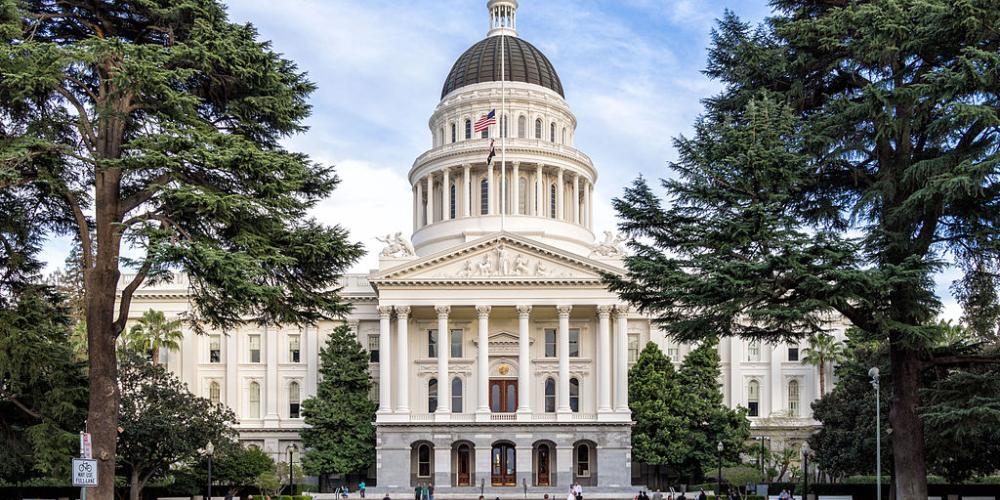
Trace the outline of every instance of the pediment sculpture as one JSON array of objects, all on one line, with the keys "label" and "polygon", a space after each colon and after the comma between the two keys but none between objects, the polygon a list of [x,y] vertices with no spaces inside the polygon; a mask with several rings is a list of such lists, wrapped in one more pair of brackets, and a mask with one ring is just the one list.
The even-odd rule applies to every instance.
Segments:
[{"label": "pediment sculpture", "polygon": [[548,277],[554,274],[554,267],[540,259],[529,257],[522,253],[510,251],[505,245],[501,244],[491,251],[470,258],[465,261],[463,266],[457,273],[457,277]]},{"label": "pediment sculpture", "polygon": [[591,247],[592,251],[591,256],[595,256],[612,258],[616,258],[624,256],[624,250],[621,244],[625,239],[622,235],[614,233],[611,231],[603,231],[604,237],[603,241],[596,243]]},{"label": "pediment sculpture", "polygon": [[381,252],[380,256],[387,257],[399,258],[406,257],[412,257],[416,255],[414,248],[409,240],[403,237],[401,231],[394,234],[388,234],[384,237],[376,237],[376,239],[386,245]]}]

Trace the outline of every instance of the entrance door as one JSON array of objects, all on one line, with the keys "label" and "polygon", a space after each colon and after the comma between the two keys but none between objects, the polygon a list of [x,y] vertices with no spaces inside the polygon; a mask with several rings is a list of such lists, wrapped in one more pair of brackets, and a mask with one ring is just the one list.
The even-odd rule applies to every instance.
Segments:
[{"label": "entrance door", "polygon": [[514,413],[517,409],[517,380],[512,380],[490,379],[490,408],[493,413]]},{"label": "entrance door", "polygon": [[457,486],[471,486],[471,476],[470,472],[471,468],[471,452],[469,446],[463,444],[458,448],[457,457]]},{"label": "entrance door", "polygon": [[514,445],[508,444],[498,444],[493,446],[491,455],[492,459],[492,467],[491,482],[493,486],[516,486],[515,468],[516,464]]},{"label": "entrance door", "polygon": [[537,467],[536,480],[538,486],[550,486],[550,447],[546,444],[541,444],[537,450]]}]

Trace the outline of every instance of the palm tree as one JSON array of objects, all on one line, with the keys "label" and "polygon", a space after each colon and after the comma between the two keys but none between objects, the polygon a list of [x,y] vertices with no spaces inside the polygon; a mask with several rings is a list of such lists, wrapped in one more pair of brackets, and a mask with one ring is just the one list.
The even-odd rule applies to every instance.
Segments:
[{"label": "palm tree", "polygon": [[844,345],[829,334],[823,333],[822,334],[814,335],[808,339],[809,346],[803,350],[802,363],[817,366],[819,373],[820,390],[821,396],[826,394],[825,387],[825,369],[828,364],[842,363],[845,358]]},{"label": "palm tree", "polygon": [[167,321],[163,312],[150,309],[144,313],[130,330],[125,340],[127,347],[146,353],[151,353],[152,362],[157,365],[159,361],[159,352],[162,347],[171,350],[178,350],[183,334],[180,328],[181,320]]}]

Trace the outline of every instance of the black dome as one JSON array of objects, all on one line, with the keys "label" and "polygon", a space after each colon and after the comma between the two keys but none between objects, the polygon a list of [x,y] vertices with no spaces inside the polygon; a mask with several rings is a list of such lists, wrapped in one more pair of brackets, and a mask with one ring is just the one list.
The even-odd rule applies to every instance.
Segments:
[{"label": "black dome", "polygon": [[441,97],[460,87],[485,82],[500,81],[500,68],[501,62],[500,53],[501,39],[503,39],[506,52],[505,59],[505,80],[528,83],[542,86],[552,90],[565,98],[559,77],[549,60],[534,46],[520,38],[504,35],[495,35],[478,42],[463,53],[454,64],[443,86]]}]

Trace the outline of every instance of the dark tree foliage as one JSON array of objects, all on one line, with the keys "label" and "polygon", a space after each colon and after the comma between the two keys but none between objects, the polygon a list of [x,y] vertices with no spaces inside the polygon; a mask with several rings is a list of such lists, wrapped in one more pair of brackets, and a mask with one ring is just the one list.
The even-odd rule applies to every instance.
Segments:
[{"label": "dark tree foliage", "polygon": [[0,303],[0,450],[0,482],[14,483],[42,477],[63,479],[68,476],[70,459],[77,454],[77,433],[82,430],[86,413],[87,383],[83,364],[75,360],[69,341],[70,321],[64,298],[49,287],[38,285],[23,284],[14,286],[14,300]]},{"label": "dark tree foliage", "polygon": [[164,478],[173,465],[197,460],[207,443],[222,444],[235,439],[235,433],[231,427],[236,421],[235,415],[228,409],[191,393],[185,384],[162,366],[152,364],[141,355],[127,352],[122,354],[119,369],[119,381],[121,392],[121,432],[118,439],[119,465],[130,487],[130,499],[140,500],[142,490],[150,480]]},{"label": "dark tree foliage", "polygon": [[629,372],[629,402],[635,424],[632,430],[632,454],[636,461],[654,467],[657,474],[651,487],[665,488],[677,482],[696,483],[702,480],[706,466],[718,461],[717,443],[723,442],[725,460],[730,463],[738,461],[744,443],[750,436],[749,422],[743,409],[732,410],[724,405],[719,380],[721,371],[716,342],[707,341],[689,353],[678,372],[654,343],[648,343]]},{"label": "dark tree foliage", "polygon": [[112,1],[0,0],[0,191],[0,231],[4,241],[1,280],[24,268],[9,265],[52,234],[73,235],[80,243],[84,292],[82,309],[86,327],[91,398],[88,419],[102,483],[89,492],[94,500],[112,500],[118,408],[115,339],[124,330],[134,290],[151,280],[170,279],[169,270],[184,270],[190,277],[195,329],[207,324],[226,329],[248,319],[262,323],[307,323],[341,314],[346,307],[338,299],[337,279],[363,253],[342,228],[325,226],[307,216],[310,209],[339,183],[332,169],[281,147],[282,139],[303,131],[310,108],[306,100],[315,87],[295,65],[260,40],[254,26],[229,23],[223,6],[218,0],[142,0]]},{"label": "dark tree foliage", "polygon": [[[629,275],[608,281],[623,297],[654,314],[673,336],[686,339],[733,335],[772,341],[806,336],[827,329],[826,319],[836,314],[885,341],[894,378],[891,417],[897,494],[905,498],[927,497],[923,426],[918,413],[923,371],[958,360],[936,360],[927,345],[939,329],[932,321],[941,307],[931,279],[950,254],[966,277],[980,269],[995,276],[1000,265],[1000,177],[997,164],[1000,97],[1000,11],[993,0],[875,0],[855,3],[836,0],[775,0],[773,16],[755,30],[728,13],[715,29],[706,73],[726,85],[722,93],[706,101],[706,114],[696,124],[694,137],[678,139],[677,180],[665,181],[669,206],[664,206],[642,179],[615,204],[636,254],[625,260]],[[964,286],[982,281],[964,279],[959,284],[970,296],[962,301],[988,316],[996,300],[995,288]]]},{"label": "dark tree foliage", "polygon": [[303,401],[304,420],[310,427],[302,431],[302,437],[306,450],[302,464],[307,473],[319,476],[335,474],[348,474],[365,471],[375,461],[375,433],[374,424],[376,405],[369,397],[371,385],[368,369],[368,355],[348,326],[342,325],[334,329],[320,353],[320,379],[316,396]]}]

